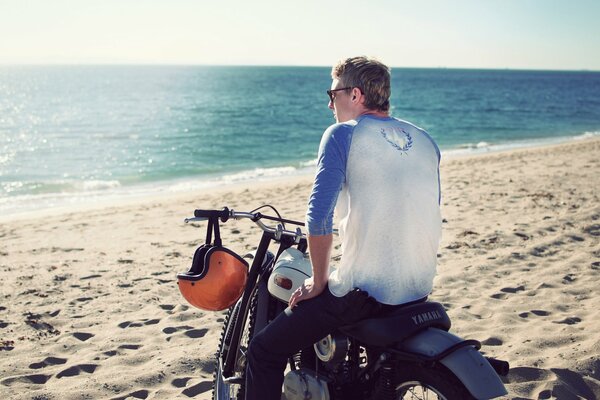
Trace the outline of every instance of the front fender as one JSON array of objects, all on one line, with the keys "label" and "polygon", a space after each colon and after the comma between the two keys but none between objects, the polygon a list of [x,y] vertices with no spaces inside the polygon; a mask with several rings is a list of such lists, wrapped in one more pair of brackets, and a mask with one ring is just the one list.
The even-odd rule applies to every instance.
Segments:
[{"label": "front fender", "polygon": [[[439,361],[457,377],[476,399],[489,399],[506,395],[507,391],[493,368],[474,346],[464,346],[457,349]],[[433,328],[429,328],[404,341],[399,349],[407,352],[420,354],[429,357],[437,356],[454,345],[464,340],[448,332]]]}]

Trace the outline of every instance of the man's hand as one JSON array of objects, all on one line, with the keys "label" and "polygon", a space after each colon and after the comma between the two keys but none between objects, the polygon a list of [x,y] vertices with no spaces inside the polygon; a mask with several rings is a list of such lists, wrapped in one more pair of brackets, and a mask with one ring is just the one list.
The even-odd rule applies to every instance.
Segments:
[{"label": "man's hand", "polygon": [[326,286],[325,284],[320,285],[316,285],[312,277],[305,280],[303,284],[291,295],[289,303],[290,308],[294,307],[301,301],[307,300],[316,297],[321,294],[324,290]]}]

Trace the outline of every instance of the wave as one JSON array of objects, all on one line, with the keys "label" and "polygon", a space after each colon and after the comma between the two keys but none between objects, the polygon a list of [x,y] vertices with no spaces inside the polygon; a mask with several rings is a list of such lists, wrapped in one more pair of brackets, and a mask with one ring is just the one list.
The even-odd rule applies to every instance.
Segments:
[{"label": "wave", "polygon": [[313,170],[312,161],[300,162],[297,166],[285,166],[269,168],[258,168],[222,175],[190,177],[173,180],[158,181],[132,185],[123,185],[117,180],[87,180],[83,181],[61,180],[46,182],[7,182],[0,184],[0,215],[5,216],[21,214],[35,211],[61,208],[65,209],[128,199],[146,198],[150,196],[172,193],[188,192],[238,183],[268,181],[287,176],[297,176],[305,174]]},{"label": "wave", "polygon": [[589,132],[584,132],[583,134],[573,137],[574,140],[584,140],[589,139],[595,137],[599,137],[600,135],[600,131],[587,131]]},{"label": "wave", "polygon": [[34,181],[11,181],[0,183],[0,195],[12,196],[33,195],[56,194],[69,194],[83,192],[93,192],[107,190],[111,190],[122,186],[118,180],[51,180],[46,182]]},{"label": "wave", "polygon": [[549,137],[536,139],[515,140],[510,142],[496,143],[491,143],[483,141],[476,143],[466,143],[454,146],[446,149],[442,149],[442,155],[452,158],[453,157],[503,151],[557,144],[573,141],[585,140],[596,137],[600,137],[600,131],[588,131],[578,135],[572,136]]}]

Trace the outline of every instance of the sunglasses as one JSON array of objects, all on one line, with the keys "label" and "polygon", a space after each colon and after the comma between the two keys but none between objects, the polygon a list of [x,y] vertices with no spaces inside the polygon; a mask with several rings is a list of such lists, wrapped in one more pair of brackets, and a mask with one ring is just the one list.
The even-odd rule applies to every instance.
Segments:
[{"label": "sunglasses", "polygon": [[345,87],[343,88],[335,89],[326,91],[329,97],[331,102],[333,103],[335,98],[335,92],[345,90],[352,89],[352,87]]}]

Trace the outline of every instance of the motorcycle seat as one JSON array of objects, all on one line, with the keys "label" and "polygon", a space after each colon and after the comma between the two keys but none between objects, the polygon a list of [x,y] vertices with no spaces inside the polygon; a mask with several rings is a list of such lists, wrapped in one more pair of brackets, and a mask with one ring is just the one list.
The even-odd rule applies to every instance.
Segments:
[{"label": "motorcycle seat", "polygon": [[422,330],[429,327],[433,327],[448,331],[451,325],[450,320],[444,308],[440,303],[432,302],[424,302],[398,308],[383,315],[375,318],[370,318],[362,320],[354,324],[342,327],[339,329],[342,333],[355,338],[366,345],[381,347],[386,347],[398,343]]}]

